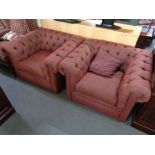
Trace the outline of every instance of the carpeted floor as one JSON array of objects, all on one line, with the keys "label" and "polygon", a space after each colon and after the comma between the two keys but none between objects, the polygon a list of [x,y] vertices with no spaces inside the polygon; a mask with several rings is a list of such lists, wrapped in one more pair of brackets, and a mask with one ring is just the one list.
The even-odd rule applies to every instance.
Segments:
[{"label": "carpeted floor", "polygon": [[53,94],[46,90],[37,87],[21,80],[13,77],[9,73],[0,71],[0,84],[3,89],[14,107],[16,109],[16,113],[5,122],[0,128],[0,134],[27,134],[83,134],[127,134],[132,134],[136,135],[141,134],[145,134],[142,132],[137,130],[130,126],[130,120],[124,123],[119,122],[111,118],[97,112],[86,107],[82,105],[68,100],[65,94],[65,90],[57,95]]}]

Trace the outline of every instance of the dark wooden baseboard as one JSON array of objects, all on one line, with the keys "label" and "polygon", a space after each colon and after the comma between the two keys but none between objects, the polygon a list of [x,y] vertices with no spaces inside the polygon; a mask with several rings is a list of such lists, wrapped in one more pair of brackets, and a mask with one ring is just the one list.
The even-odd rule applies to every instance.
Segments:
[{"label": "dark wooden baseboard", "polygon": [[9,60],[5,62],[5,61],[0,60],[0,65],[1,69],[6,69],[10,71],[8,72],[10,72],[16,77],[17,76],[15,71],[10,62],[9,61]]}]

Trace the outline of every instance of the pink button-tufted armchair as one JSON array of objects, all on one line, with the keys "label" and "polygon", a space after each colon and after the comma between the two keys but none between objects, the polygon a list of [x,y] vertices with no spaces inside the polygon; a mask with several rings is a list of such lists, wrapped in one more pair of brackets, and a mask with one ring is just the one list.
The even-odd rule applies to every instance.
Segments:
[{"label": "pink button-tufted armchair", "polygon": [[1,46],[0,48],[8,54],[11,60],[11,62],[18,76],[25,80],[40,86],[48,89],[54,92],[57,92],[63,87],[64,83],[64,78],[58,72],[57,66],[67,55],[83,41],[84,40],[80,37],[75,36],[55,31],[46,29],[37,29],[33,31],[32,31],[21,37],[7,43]]},{"label": "pink button-tufted armchair", "polygon": [[[100,112],[104,113],[117,119],[120,121],[125,121],[128,117],[128,116],[136,102],[147,102],[151,95],[151,85],[150,85],[152,66],[152,53],[148,52],[148,51],[131,47],[113,43],[109,42],[92,40],[86,40],[62,61],[59,65],[59,71],[66,76],[67,94],[69,98],[73,100],[86,105]],[[106,77],[98,75],[88,71],[88,69],[94,57],[97,53],[99,49],[103,52],[108,53],[122,60],[123,63],[119,70],[114,73],[112,77]]]}]

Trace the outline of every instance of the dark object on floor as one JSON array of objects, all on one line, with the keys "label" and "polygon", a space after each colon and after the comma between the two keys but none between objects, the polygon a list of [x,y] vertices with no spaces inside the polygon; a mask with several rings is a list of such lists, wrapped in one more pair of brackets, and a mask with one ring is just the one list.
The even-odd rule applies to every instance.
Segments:
[{"label": "dark object on floor", "polygon": [[[5,53],[1,47],[0,48],[0,69],[4,69],[9,71],[9,72],[13,73],[13,74],[16,78],[16,73],[14,69],[13,70],[13,66],[12,66],[9,58],[6,53]],[[9,41],[1,40],[0,41],[0,45],[7,43]]]},{"label": "dark object on floor", "polygon": [[6,121],[15,111],[10,102],[3,91],[1,87],[0,88],[0,125]]},{"label": "dark object on floor", "polygon": [[54,20],[64,22],[68,23],[72,23],[72,24],[81,22],[81,20],[75,19],[56,19]]},{"label": "dark object on floor", "polygon": [[155,94],[152,93],[152,96],[148,103],[145,103],[144,105],[137,116],[135,118],[132,123],[132,126],[141,130],[149,134],[155,134]]},{"label": "dark object on floor", "polygon": [[132,121],[138,116],[141,110],[145,103],[139,103],[135,104],[135,105],[132,112]]},{"label": "dark object on floor", "polygon": [[10,62],[10,61],[5,62],[5,61],[0,60],[0,68],[3,69],[7,70],[11,73],[16,77],[17,76],[15,71]]}]

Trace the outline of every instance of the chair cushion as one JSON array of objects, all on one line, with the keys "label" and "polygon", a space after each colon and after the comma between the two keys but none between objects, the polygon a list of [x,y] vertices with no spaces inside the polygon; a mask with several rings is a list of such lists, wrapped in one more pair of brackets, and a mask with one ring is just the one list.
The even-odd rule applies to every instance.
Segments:
[{"label": "chair cushion", "polygon": [[42,78],[46,78],[44,76],[44,74],[42,70],[43,64],[43,60],[48,57],[51,53],[47,51],[41,51],[39,52],[38,52],[29,57],[30,58],[24,59],[25,60],[19,62],[17,66],[19,70],[21,70],[27,72],[36,76],[38,76]]},{"label": "chair cushion", "polygon": [[81,80],[76,84],[75,89],[77,91],[88,96],[90,96],[96,99],[106,102],[110,104],[115,105],[117,101],[117,96],[120,83],[120,82],[122,78],[123,74],[122,72],[118,72],[114,73],[114,75],[110,78],[105,77],[101,76],[88,72],[87,72]]},{"label": "chair cushion", "polygon": [[96,74],[101,75],[107,77],[109,77],[114,74],[114,73],[117,69],[122,63],[122,60],[113,56],[112,55],[108,53],[103,51],[100,49],[96,56],[90,65],[89,70],[90,71]]}]

